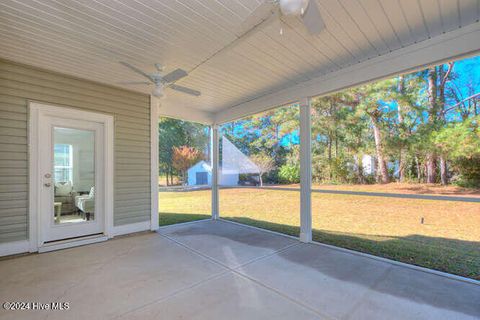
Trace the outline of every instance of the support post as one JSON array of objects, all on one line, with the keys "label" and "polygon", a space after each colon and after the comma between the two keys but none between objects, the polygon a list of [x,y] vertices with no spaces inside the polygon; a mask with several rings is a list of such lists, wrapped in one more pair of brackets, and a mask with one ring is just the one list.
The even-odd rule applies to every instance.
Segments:
[{"label": "support post", "polygon": [[150,134],[151,146],[150,144],[151,152],[151,166],[150,170],[151,174],[151,229],[153,232],[159,228],[159,186],[158,188],[159,180],[159,139],[158,141],[159,128],[158,101],[152,96],[150,98],[150,127],[151,131]]},{"label": "support post", "polygon": [[211,143],[212,153],[211,151],[212,182],[211,180],[212,191],[211,189],[212,195],[211,203],[212,211],[212,219],[217,220],[219,217],[219,192],[218,183],[219,179],[218,178],[219,172],[218,167],[219,169],[219,146],[218,127],[216,124],[212,125]]},{"label": "support post", "polygon": [[300,101],[300,182],[301,186],[300,199],[300,241],[308,243],[312,241],[312,228],[311,205],[311,183],[312,179],[311,174],[311,98],[305,98]]}]

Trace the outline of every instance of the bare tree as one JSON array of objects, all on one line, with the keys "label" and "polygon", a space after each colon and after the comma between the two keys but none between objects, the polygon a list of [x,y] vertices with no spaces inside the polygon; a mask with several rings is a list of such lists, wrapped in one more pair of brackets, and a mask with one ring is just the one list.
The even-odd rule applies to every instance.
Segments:
[{"label": "bare tree", "polygon": [[256,154],[250,157],[251,160],[255,163],[259,170],[260,186],[263,186],[263,175],[271,171],[275,168],[275,163],[274,159],[270,156],[264,153],[259,153],[261,154]]},{"label": "bare tree", "polygon": [[[405,179],[406,163],[407,151],[404,143],[400,143],[399,158],[399,181],[403,183]],[[399,99],[398,104],[397,117],[399,129],[402,130],[404,125],[404,121],[405,105],[404,100],[406,99]],[[400,75],[398,79],[398,87],[397,89],[399,94],[402,98],[405,94],[405,80],[404,75]]]},{"label": "bare tree", "polygon": [[390,181],[388,173],[387,161],[385,156],[383,142],[383,138],[380,126],[380,122],[381,112],[377,109],[367,111],[372,123],[375,143],[375,147],[377,156],[378,168],[378,174],[377,178],[380,183],[389,183]]},{"label": "bare tree", "polygon": [[[445,111],[446,90],[445,90],[447,82],[453,70],[454,62],[449,62],[447,70],[445,72],[443,64],[439,66],[440,79],[441,79],[439,86],[439,91],[440,113],[441,122],[445,122],[445,116],[444,109]],[[444,155],[440,155],[440,172],[441,182],[444,186],[448,184],[448,179],[447,162]]]},{"label": "bare tree", "polygon": [[356,89],[355,100],[355,104],[369,116],[372,125],[378,166],[377,177],[377,181],[380,183],[390,183],[390,178],[388,173],[387,160],[387,156],[385,150],[384,132],[384,127],[382,123],[383,109],[379,101],[389,101],[391,98],[390,94],[394,81],[382,81],[375,83],[366,85]]}]

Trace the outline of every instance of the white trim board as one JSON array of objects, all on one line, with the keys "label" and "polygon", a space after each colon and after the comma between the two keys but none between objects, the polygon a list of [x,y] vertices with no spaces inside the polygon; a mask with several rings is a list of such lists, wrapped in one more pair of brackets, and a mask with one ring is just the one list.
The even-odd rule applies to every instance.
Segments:
[{"label": "white trim board", "polygon": [[209,125],[213,124],[214,120],[214,113],[209,112],[197,109],[191,108],[181,105],[175,105],[174,107],[161,104],[161,100],[152,96],[151,99],[151,103],[157,106],[158,110],[158,115],[177,119],[190,121]]},{"label": "white trim board", "polygon": [[84,237],[79,239],[75,239],[71,241],[59,242],[54,244],[46,245],[40,248],[37,247],[32,249],[29,240],[24,240],[5,243],[0,244],[0,257],[30,252],[47,252],[55,250],[68,248],[76,246],[89,244],[108,240],[108,238],[144,231],[150,230],[150,221],[141,222],[117,226],[113,227],[109,236],[98,236]]},{"label": "white trim board", "polygon": [[321,96],[354,86],[392,76],[401,73],[405,73],[420,69],[425,67],[468,55],[472,55],[480,50],[480,21],[473,24],[403,48],[394,51],[389,53],[301,83],[297,85],[265,95],[247,102],[228,108],[215,114],[215,123],[220,124],[264,111],[279,106],[295,102],[305,97]]},{"label": "white trim board", "polygon": [[114,158],[113,148],[114,144],[114,123],[113,116],[101,113],[80,110],[63,106],[58,106],[40,102],[28,101],[29,123],[28,130],[29,152],[29,247],[28,251],[36,253],[42,245],[40,238],[41,227],[38,221],[38,209],[40,205],[38,190],[41,181],[39,169],[39,161],[38,157],[40,141],[38,141],[39,137],[39,129],[38,125],[40,114],[50,115],[82,120],[99,122],[103,123],[105,129],[104,136],[105,155],[104,160],[104,171],[105,176],[104,187],[105,198],[104,209],[105,220],[104,225],[104,235],[109,238],[112,238],[113,218],[113,210]]},{"label": "white trim board", "polygon": [[29,252],[30,244],[28,240],[20,240],[22,241],[17,241],[5,243],[0,244],[0,257],[3,256],[18,254]]},{"label": "white trim board", "polygon": [[39,248],[37,252],[42,253],[70,248],[80,246],[101,242],[107,241],[108,237],[104,235],[94,235],[92,236],[82,237],[77,239],[71,240],[60,241],[52,243],[47,244]]}]

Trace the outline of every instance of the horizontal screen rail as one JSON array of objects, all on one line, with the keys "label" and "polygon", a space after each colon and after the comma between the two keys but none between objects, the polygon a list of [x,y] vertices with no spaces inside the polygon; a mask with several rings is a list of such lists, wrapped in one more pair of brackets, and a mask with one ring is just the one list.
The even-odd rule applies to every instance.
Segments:
[{"label": "horizontal screen rail", "polygon": [[[480,203],[480,197],[449,196],[437,195],[404,194],[396,193],[367,192],[361,191],[328,190],[328,189],[312,189],[311,191],[315,193],[347,195],[364,196],[393,198],[416,199],[429,200],[450,201]],[[300,188],[279,187],[271,186],[222,186],[222,185],[218,187],[221,189],[262,189],[267,190],[290,191],[300,191]]]},{"label": "horizontal screen rail", "polygon": [[396,198],[414,199],[431,200],[449,201],[470,202],[475,202],[480,203],[480,198],[470,197],[443,196],[430,195],[410,194],[388,193],[372,192],[352,191],[334,190],[316,189],[312,189],[312,192],[328,194],[352,195],[363,196],[383,197]]},{"label": "horizontal screen rail", "polygon": [[219,185],[219,188],[222,189],[257,189],[274,190],[293,191],[300,191],[300,188],[283,187],[269,186],[233,186]]}]

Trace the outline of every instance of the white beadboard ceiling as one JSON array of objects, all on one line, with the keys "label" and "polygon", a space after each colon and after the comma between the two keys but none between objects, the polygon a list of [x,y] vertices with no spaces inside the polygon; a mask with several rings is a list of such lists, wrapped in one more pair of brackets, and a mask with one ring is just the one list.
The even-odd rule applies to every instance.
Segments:
[{"label": "white beadboard ceiling", "polygon": [[125,61],[150,72],[154,71],[154,62],[166,65],[166,73],[178,67],[186,70],[191,74],[177,83],[202,91],[201,97],[193,97],[170,90],[161,104],[171,109],[177,106],[216,113],[331,72],[339,70],[477,22],[480,15],[480,0],[316,0],[327,28],[317,36],[308,35],[300,21],[291,21],[280,36],[278,23],[270,23],[238,41],[242,21],[260,4],[259,0],[10,0],[1,0],[0,5],[0,57],[87,79],[150,94],[151,86],[122,86],[117,82],[144,79],[118,63]]}]

